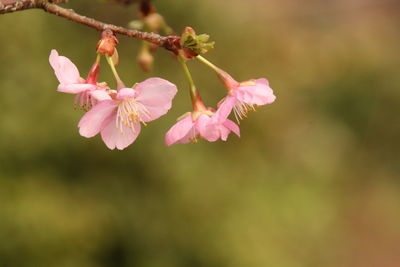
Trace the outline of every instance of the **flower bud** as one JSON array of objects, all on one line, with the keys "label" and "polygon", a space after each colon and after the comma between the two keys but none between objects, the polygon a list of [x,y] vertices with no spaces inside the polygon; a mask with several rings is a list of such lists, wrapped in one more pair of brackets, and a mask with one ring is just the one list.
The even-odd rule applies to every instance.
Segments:
[{"label": "flower bud", "polygon": [[146,72],[150,71],[152,68],[153,63],[154,59],[153,55],[150,53],[148,49],[142,49],[138,55],[137,60],[141,68]]},{"label": "flower bud", "polygon": [[96,47],[97,53],[110,56],[113,56],[116,49],[115,48],[118,43],[118,39],[116,38],[114,34],[110,29],[105,29],[107,30],[102,31],[100,40],[98,42]]},{"label": "flower bud", "polygon": [[150,14],[144,18],[145,25],[147,26],[150,31],[155,32],[159,32],[159,31],[163,26],[165,23],[163,16],[162,16],[158,13],[152,13]]}]

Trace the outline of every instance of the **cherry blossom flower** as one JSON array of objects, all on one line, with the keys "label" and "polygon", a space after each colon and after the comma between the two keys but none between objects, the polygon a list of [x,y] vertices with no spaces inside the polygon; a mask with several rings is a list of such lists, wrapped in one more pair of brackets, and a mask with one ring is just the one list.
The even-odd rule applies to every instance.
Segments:
[{"label": "cherry blossom flower", "polygon": [[97,83],[98,76],[100,67],[98,61],[95,62],[90,71],[87,79],[81,78],[78,70],[76,66],[67,58],[63,56],[59,56],[58,52],[53,49],[50,54],[49,61],[51,65],[54,70],[56,76],[60,83],[56,91],[72,94],[77,94],[74,101],[75,105],[79,103],[79,106],[83,109],[87,110],[96,103],[96,99],[92,98],[91,93],[95,90],[103,90],[108,88],[106,83]]},{"label": "cherry blossom flower", "polygon": [[259,106],[273,103],[277,97],[274,94],[272,89],[270,88],[268,80],[264,78],[258,79],[254,79],[239,83],[226,73],[222,73],[224,74],[219,76],[226,86],[228,91],[228,95],[220,102],[219,107],[221,111],[220,114],[222,117],[221,119],[227,118],[233,109],[236,120],[243,119],[247,114],[249,110],[255,110],[255,106]]},{"label": "cherry blossom flower", "polygon": [[200,109],[198,104],[194,111],[186,113],[179,119],[177,123],[170,128],[165,137],[165,144],[168,146],[180,143],[185,144],[191,142],[197,143],[197,136],[211,142],[214,142],[220,139],[226,141],[231,131],[240,137],[240,129],[234,122],[226,118],[222,118],[220,114],[221,110],[214,111],[210,108],[206,108],[201,102]]},{"label": "cherry blossom flower", "polygon": [[117,149],[122,150],[134,142],[139,134],[141,129],[142,122],[145,126],[147,122],[154,120],[167,113],[171,107],[173,98],[178,90],[175,85],[161,78],[151,78],[135,85],[134,88],[123,88],[115,93],[107,94],[107,92],[98,90],[94,93],[97,99],[103,99],[83,116],[78,125],[80,134],[84,137],[90,138],[100,133],[103,141],[109,149]]},{"label": "cherry blossom flower", "polygon": [[209,61],[200,55],[199,54],[196,58],[210,68],[216,73],[227,89],[228,95],[219,103],[220,115],[221,116],[220,120],[226,119],[233,110],[236,120],[243,119],[247,114],[249,110],[255,110],[255,106],[270,104],[274,102],[276,98],[271,88],[270,88],[268,80],[264,78],[248,80],[244,82],[238,82],[234,79],[226,72],[219,68]]}]

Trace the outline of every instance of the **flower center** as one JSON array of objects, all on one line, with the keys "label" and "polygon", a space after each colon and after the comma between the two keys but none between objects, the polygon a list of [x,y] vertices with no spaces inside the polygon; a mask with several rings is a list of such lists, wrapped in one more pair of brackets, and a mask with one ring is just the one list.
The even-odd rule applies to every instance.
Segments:
[{"label": "flower center", "polygon": [[150,119],[151,115],[145,106],[141,103],[136,101],[136,100],[132,98],[130,99],[126,99],[121,101],[118,107],[116,122],[116,126],[123,134],[123,127],[124,125],[130,128],[135,133],[135,125],[141,122],[145,125],[147,124],[143,121],[146,119]]}]

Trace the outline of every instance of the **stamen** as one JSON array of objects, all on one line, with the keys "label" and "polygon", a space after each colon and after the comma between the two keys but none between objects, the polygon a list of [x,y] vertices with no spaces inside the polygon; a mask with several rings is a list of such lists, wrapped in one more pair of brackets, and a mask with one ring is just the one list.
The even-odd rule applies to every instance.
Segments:
[{"label": "stamen", "polygon": [[250,111],[256,111],[255,109],[255,105],[250,105],[239,100],[238,99],[233,108],[233,109],[236,121],[240,124],[240,120],[247,117],[247,113]]},{"label": "stamen", "polygon": [[79,108],[85,111],[88,111],[93,105],[93,100],[90,94],[90,91],[84,91],[82,92],[77,94],[74,99],[74,106],[75,110],[79,105]]},{"label": "stamen", "polygon": [[123,126],[128,126],[135,134],[135,125],[142,122],[146,126],[144,119],[151,119],[151,114],[147,109],[142,103],[138,102],[134,99],[127,99],[129,100],[124,100],[119,104],[117,113],[116,124],[116,128],[119,129],[121,134],[124,134]]},{"label": "stamen", "polygon": [[196,130],[193,128],[191,131],[192,137],[189,138],[190,141],[194,144],[198,143],[198,141],[197,136],[200,134],[196,134]]}]

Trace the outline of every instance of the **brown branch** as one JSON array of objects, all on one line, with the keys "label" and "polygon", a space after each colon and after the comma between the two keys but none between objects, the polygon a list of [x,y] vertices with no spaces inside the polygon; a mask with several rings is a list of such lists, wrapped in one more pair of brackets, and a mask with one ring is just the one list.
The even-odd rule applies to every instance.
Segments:
[{"label": "brown branch", "polygon": [[57,3],[64,3],[69,0],[0,0],[0,14],[2,14],[29,9],[42,9],[47,12],[93,28],[100,31],[107,29],[111,30],[115,33],[135,38],[149,42],[166,49],[175,52],[180,48],[180,36],[162,36],[158,34],[128,29],[118,26],[102,22],[79,14],[70,9],[63,8],[57,5]]},{"label": "brown branch", "polygon": [[47,2],[56,4],[65,3],[69,1],[67,0],[17,0],[0,0],[0,14],[10,13],[13,12],[22,10],[27,9],[37,8]]}]

